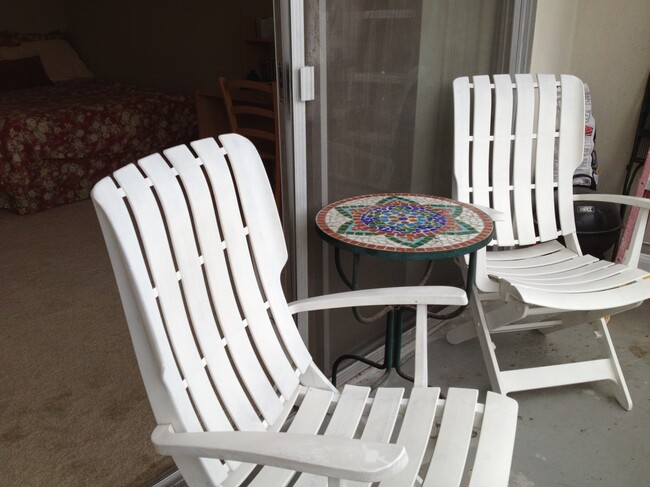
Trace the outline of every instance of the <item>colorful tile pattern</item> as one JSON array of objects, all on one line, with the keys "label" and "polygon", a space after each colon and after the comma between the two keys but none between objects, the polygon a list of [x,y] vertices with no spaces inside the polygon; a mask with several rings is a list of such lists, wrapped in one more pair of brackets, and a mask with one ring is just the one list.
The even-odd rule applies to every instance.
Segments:
[{"label": "colorful tile pattern", "polygon": [[459,255],[463,253],[461,249],[475,246],[483,242],[488,242],[493,230],[493,224],[490,218],[479,210],[469,205],[445,198],[413,194],[390,194],[386,193],[360,196],[346,199],[328,205],[319,212],[316,218],[317,228],[336,243],[346,244],[360,251],[367,250],[406,253],[433,253],[428,258],[435,258],[435,253],[446,253],[457,250]]}]

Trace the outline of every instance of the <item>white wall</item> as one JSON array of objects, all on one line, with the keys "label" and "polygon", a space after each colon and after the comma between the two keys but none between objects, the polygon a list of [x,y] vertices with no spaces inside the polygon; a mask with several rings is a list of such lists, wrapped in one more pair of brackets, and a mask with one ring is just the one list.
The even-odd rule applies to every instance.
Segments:
[{"label": "white wall", "polygon": [[532,73],[550,72],[575,74],[588,84],[592,92],[593,110],[597,125],[596,147],[600,168],[599,192],[621,193],[625,167],[629,159],[644,91],[650,68],[650,2],[646,0],[538,0],[531,68]]},{"label": "white wall", "polygon": [[[578,76],[589,85],[592,94],[593,112],[596,119],[596,150],[599,163],[600,175],[598,191],[602,193],[621,193],[625,173],[625,169],[630,157],[643,96],[650,69],[650,0],[538,0],[531,66],[531,72],[569,73]],[[650,241],[650,227],[646,232],[645,242]],[[646,245],[643,252],[650,252]]]},{"label": "white wall", "polygon": [[580,0],[538,0],[538,4],[535,21],[535,32],[531,57],[532,61],[531,72],[536,73],[568,73],[571,69],[571,60],[576,28],[576,19],[578,7]]}]

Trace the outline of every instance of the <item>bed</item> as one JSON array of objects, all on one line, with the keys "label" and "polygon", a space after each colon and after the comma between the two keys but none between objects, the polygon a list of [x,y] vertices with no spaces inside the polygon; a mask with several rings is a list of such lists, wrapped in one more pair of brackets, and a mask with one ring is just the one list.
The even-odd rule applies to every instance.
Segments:
[{"label": "bed", "polygon": [[7,36],[0,34],[0,208],[7,208],[20,214],[32,213],[86,198],[95,182],[116,169],[143,156],[196,138],[196,117],[194,99],[186,94],[170,93],[94,78],[63,37],[21,37],[7,42]]}]

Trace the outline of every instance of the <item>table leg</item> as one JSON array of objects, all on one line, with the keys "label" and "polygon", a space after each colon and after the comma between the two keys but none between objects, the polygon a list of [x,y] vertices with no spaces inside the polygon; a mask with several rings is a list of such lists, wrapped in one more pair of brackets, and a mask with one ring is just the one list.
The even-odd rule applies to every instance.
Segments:
[{"label": "table leg", "polygon": [[[338,357],[335,361],[332,367],[332,384],[336,387],[338,369],[341,363],[345,360],[352,360],[359,361],[376,369],[385,370],[389,373],[394,366],[394,360],[396,357],[398,361],[400,357],[399,351],[395,352],[395,339],[396,335],[395,330],[395,313],[392,309],[388,312],[386,320],[385,341],[384,359],[383,363],[374,362],[362,356],[351,354],[345,354]],[[398,345],[401,346],[401,332]],[[398,326],[401,328],[401,324]]]},{"label": "table leg", "polygon": [[[469,303],[472,293],[476,269],[476,253],[470,254],[465,286],[466,295]],[[461,306],[451,312],[443,314],[428,312],[429,317],[443,321],[451,319],[456,317],[463,313],[467,308],[468,304]]]},{"label": "table leg", "polygon": [[[337,358],[332,367],[332,383],[336,387],[336,377],[339,366],[345,360],[356,360],[378,369],[385,370],[389,373],[394,368],[400,377],[412,382],[414,378],[401,370],[401,352],[403,329],[403,307],[386,306],[374,315],[370,316],[363,316],[357,307],[353,307],[353,314],[358,321],[364,323],[370,323],[375,321],[386,314],[386,326],[384,360],[382,364],[375,362],[354,354],[346,354]],[[353,254],[353,262],[352,279],[348,279],[341,265],[339,248],[335,248],[335,262],[338,273],[345,284],[353,290],[359,289],[359,276],[360,254]],[[466,281],[466,292],[469,300],[471,296],[475,274],[476,260],[476,253],[471,253],[469,262]],[[459,316],[468,307],[464,305],[449,313],[443,314],[428,312],[428,316],[443,321]],[[430,260],[420,285],[424,284],[431,273],[433,262]]]}]

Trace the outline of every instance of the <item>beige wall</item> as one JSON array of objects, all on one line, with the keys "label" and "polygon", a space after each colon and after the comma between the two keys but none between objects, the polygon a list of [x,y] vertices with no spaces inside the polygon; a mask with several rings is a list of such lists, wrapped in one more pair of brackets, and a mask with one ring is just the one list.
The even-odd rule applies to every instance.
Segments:
[{"label": "beige wall", "polygon": [[6,30],[24,33],[45,33],[56,30],[63,30],[67,29],[67,24],[64,7],[64,0],[0,0],[0,30]]},{"label": "beige wall", "polygon": [[98,3],[85,0],[64,0],[68,21],[75,45],[91,69],[99,76],[160,88],[175,89],[192,92],[198,89],[216,88],[217,76],[243,77],[241,19],[245,16],[267,16],[272,14],[272,0],[249,0],[245,2],[228,0],[197,0],[190,2],[181,2],[174,0],[120,0]]},{"label": "beige wall", "polygon": [[85,0],[0,0],[0,30],[13,30],[21,32],[46,32],[54,30],[70,30],[73,45],[89,68],[99,77],[141,84],[148,87],[179,90],[191,93],[198,89],[216,89],[218,76],[244,77],[242,36],[241,32],[242,18],[249,16],[267,17],[273,14],[273,0],[195,0],[187,3],[174,0],[114,0],[110,2],[97,2]]},{"label": "beige wall", "polygon": [[650,69],[650,1],[644,0],[538,0],[538,4],[533,48],[531,72],[573,73],[589,84],[592,93],[593,110],[597,125],[596,149],[600,168],[599,192],[621,193],[625,167],[629,159],[646,82]]}]

